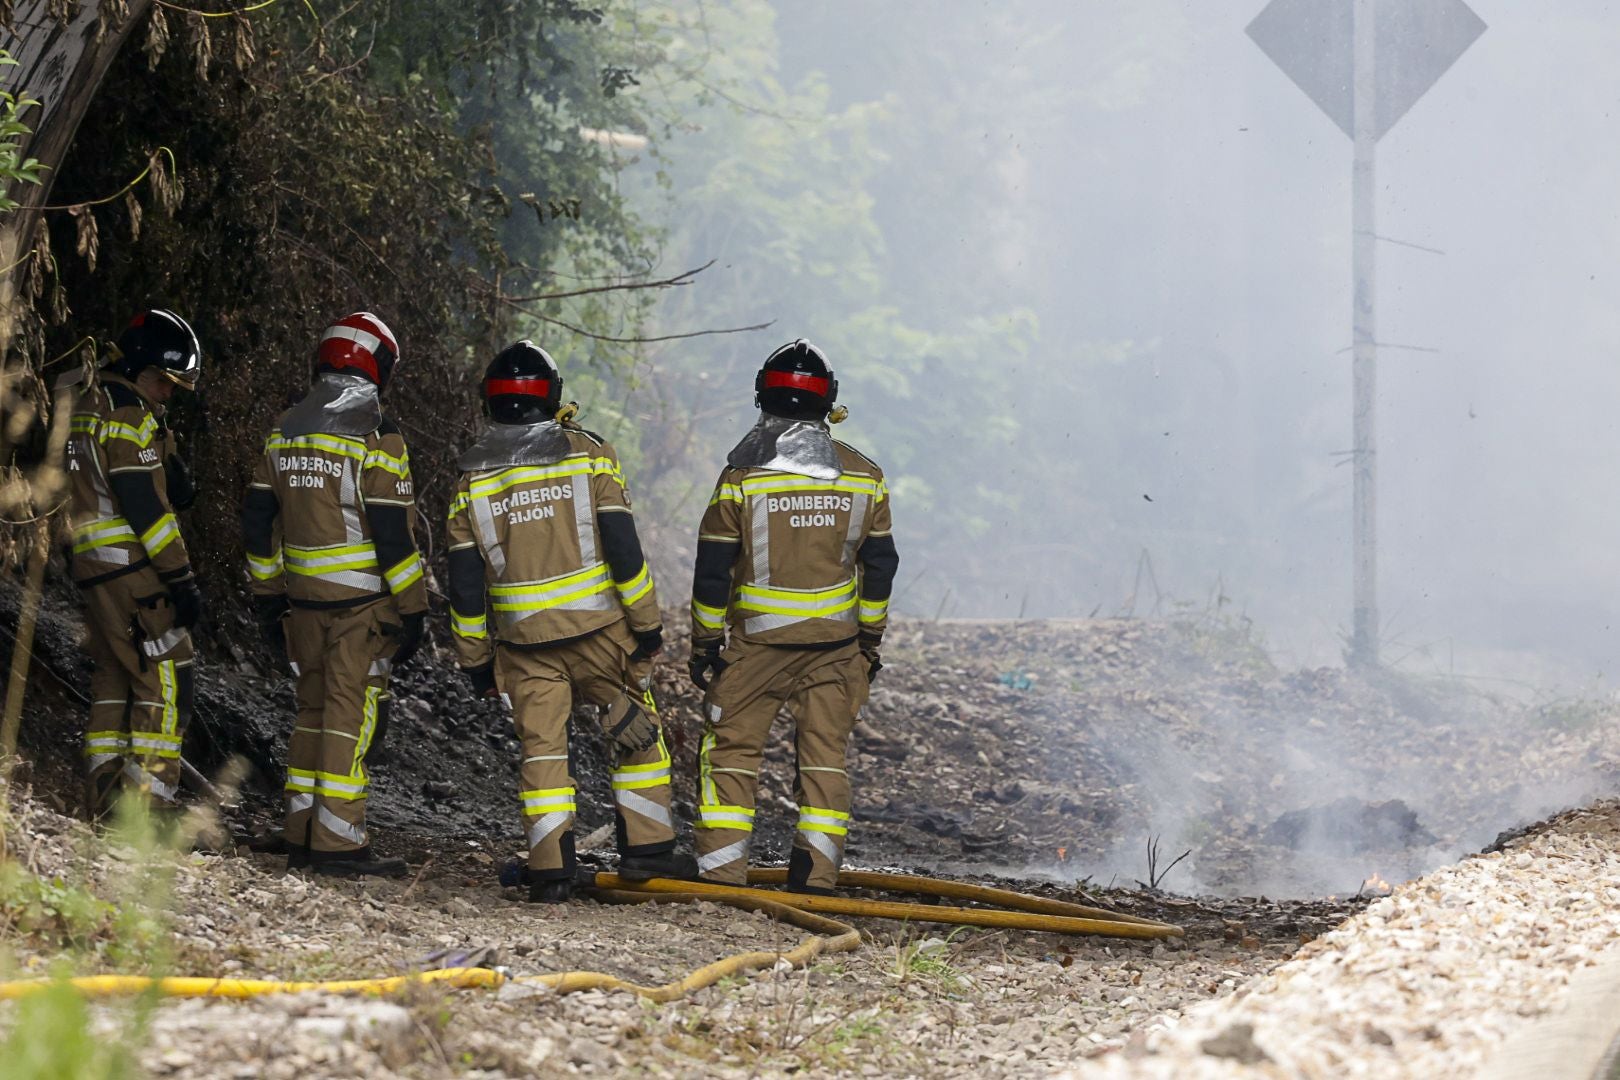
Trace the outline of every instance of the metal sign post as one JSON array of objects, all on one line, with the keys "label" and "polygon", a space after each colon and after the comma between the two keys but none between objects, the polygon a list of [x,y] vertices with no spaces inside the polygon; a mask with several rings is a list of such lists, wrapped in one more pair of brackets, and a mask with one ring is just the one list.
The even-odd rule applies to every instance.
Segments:
[{"label": "metal sign post", "polygon": [[1356,666],[1378,663],[1376,389],[1376,144],[1484,31],[1485,23],[1461,0],[1273,0],[1246,28],[1253,41],[1353,140],[1352,175],[1352,378],[1353,382],[1352,629],[1348,660]]}]

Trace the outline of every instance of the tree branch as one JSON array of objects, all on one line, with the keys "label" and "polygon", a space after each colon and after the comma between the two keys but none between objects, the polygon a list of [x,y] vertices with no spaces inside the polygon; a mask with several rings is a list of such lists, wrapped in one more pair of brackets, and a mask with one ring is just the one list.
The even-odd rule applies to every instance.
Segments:
[{"label": "tree branch", "polygon": [[713,265],[716,260],[712,259],[701,266],[662,280],[620,283],[590,287],[567,291],[519,297],[501,296],[502,301],[513,304],[563,299],[616,291],[630,291],[684,286],[692,283],[691,279]]}]

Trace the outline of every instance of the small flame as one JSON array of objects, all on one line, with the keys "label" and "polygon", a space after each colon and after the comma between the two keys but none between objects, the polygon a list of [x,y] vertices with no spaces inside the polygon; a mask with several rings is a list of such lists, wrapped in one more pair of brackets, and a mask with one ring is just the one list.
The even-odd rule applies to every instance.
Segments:
[{"label": "small flame", "polygon": [[1058,862],[1067,862],[1067,846],[1058,846],[1056,850]]},{"label": "small flame", "polygon": [[1389,896],[1394,890],[1394,886],[1383,878],[1376,871],[1362,882],[1358,895]]}]

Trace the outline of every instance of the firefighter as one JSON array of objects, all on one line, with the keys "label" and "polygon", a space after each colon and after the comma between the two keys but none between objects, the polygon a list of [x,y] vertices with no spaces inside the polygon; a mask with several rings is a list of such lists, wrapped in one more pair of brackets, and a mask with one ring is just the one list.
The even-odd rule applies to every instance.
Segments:
[{"label": "firefighter", "polygon": [[165,423],[166,405],[177,388],[194,389],[200,373],[200,347],[190,324],[170,310],[153,309],[137,314],[119,338],[114,355],[79,398],[72,417],[67,459],[72,530],[71,575],[83,594],[87,616],[87,648],[95,665],[85,749],[88,769],[88,808],[93,818],[106,814],[120,790],[140,790],[156,809],[177,809],[182,739],[192,710],[194,650],[189,631],[202,617],[203,603],[174,512],[189,506],[195,495],[189,472]]},{"label": "firefighter", "polygon": [[387,728],[389,670],[408,661],[422,643],[427,605],[423,562],[414,539],[416,509],[407,446],[397,426],[382,413],[380,398],[399,362],[394,334],[376,315],[360,311],[327,328],[318,345],[315,380],[309,393],[282,416],[270,434],[243,503],[243,532],[259,623],[269,647],[286,658],[297,680],[297,719],[289,742],[284,833],[289,868],[341,876],[397,876],[407,871],[403,859],[376,857],[366,825],[367,756]]},{"label": "firefighter", "polygon": [[562,376],[545,349],[523,340],[502,351],[488,367],[482,388],[489,428],[459,459],[462,475],[449,509],[448,534],[452,633],[462,670],[480,696],[500,696],[511,709],[522,750],[520,793],[529,857],[524,875],[531,902],[562,903],[570,898],[575,870],[574,834],[576,787],[569,754],[568,723],[574,694],[595,707],[617,760],[611,775],[621,876],[634,880],[694,875],[692,859],[677,853],[670,807],[670,760],[651,688],[651,661],[662,645],[661,620],[652,578],[635,527],[628,490],[613,446],[572,422],[578,405],[562,405]]},{"label": "firefighter", "polygon": [[796,724],[798,825],[787,875],[792,891],[826,894],[835,887],[852,811],[845,748],[880,665],[880,648],[898,556],[891,534],[889,495],[881,468],[854,448],[832,439],[828,424],[843,421],[848,411],[836,404],[838,384],[822,350],[801,339],[772,352],[755,378],[759,422],[731,452],[701,524],[693,585],[691,677],[705,693],[706,721],[700,746],[697,851],[701,879],[733,885],[745,884],[760,764],[768,730],[784,705]]}]

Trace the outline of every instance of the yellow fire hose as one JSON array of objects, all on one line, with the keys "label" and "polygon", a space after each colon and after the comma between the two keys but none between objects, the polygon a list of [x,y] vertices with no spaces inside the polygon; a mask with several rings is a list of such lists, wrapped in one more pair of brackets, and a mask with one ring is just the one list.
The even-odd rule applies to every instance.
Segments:
[{"label": "yellow fire hose", "polygon": [[[1184,932],[1177,926],[1141,920],[1127,922],[1110,912],[1107,918],[923,904],[913,904],[832,896],[772,892],[771,899],[781,904],[808,911],[899,920],[1136,939],[1160,939],[1179,936]],[[759,894],[748,888],[706,882],[657,879],[640,882],[625,882],[613,873],[595,874],[596,887],[654,894],[696,894],[716,901]],[[918,891],[902,884],[913,880],[902,875],[879,875],[896,883],[882,887],[905,891]],[[1030,897],[1020,898],[1027,903],[1061,903]],[[950,883],[934,881],[936,886]],[[838,881],[846,883],[843,873]],[[1074,909],[1080,905],[1063,905]]]},{"label": "yellow fire hose", "polygon": [[[310,982],[196,977],[86,976],[66,980],[66,984],[88,997],[108,997],[152,992],[165,997],[207,997],[243,999],[270,994],[308,992],[390,994],[412,985],[441,985],[454,989],[497,988],[507,983],[548,987],[560,994],[594,989],[630,991],[655,1002],[671,1002],[734,975],[786,963],[797,969],[822,954],[851,951],[860,945],[860,931],[821,912],[903,920],[1140,939],[1159,939],[1182,935],[1179,927],[1098,909],[987,887],[905,875],[842,871],[840,885],[996,903],[1021,911],[953,907],[786,893],[766,893],[744,887],[662,879],[624,883],[614,874],[596,873],[592,897],[610,903],[711,901],[766,914],[812,933],[787,952],[757,951],[737,954],[696,970],[679,980],[659,986],[641,986],[604,973],[581,971],[519,976],[488,968],[451,968],[383,978]],[[58,979],[30,979],[0,982],[0,1000],[17,999],[59,985]],[[785,883],[786,870],[751,871],[750,880],[762,884]]]}]

